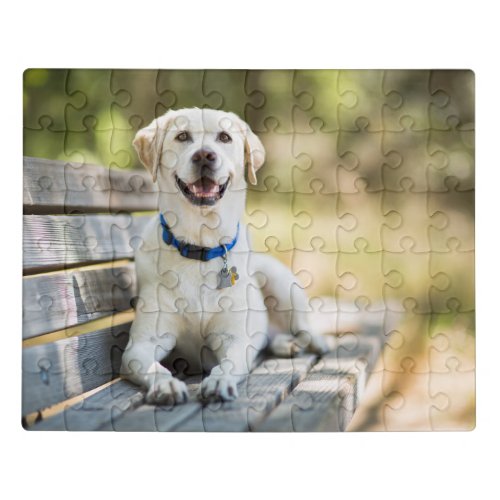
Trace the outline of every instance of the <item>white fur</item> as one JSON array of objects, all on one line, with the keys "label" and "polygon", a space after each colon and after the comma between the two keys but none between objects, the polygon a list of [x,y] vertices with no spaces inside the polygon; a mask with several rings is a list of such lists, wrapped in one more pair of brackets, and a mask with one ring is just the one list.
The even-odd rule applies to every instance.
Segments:
[{"label": "white fur", "polygon": [[[300,348],[306,347],[315,352],[322,352],[327,348],[320,337],[311,337],[305,312],[308,307],[307,299],[290,270],[273,258],[251,252],[246,230],[241,220],[244,211],[246,191],[245,168],[249,181],[256,183],[255,173],[264,161],[264,149],[261,142],[245,123],[232,113],[196,108],[168,112],[137,133],[134,143],[141,160],[158,183],[160,192],[159,206],[177,239],[202,246],[213,247],[232,241],[240,222],[240,234],[237,244],[228,254],[229,266],[237,266],[239,279],[232,288],[217,289],[218,275],[222,267],[222,258],[203,262],[182,257],[175,248],[164,243],[158,214],[154,216],[144,232],[142,246],[136,253],[136,267],[139,290],[139,301],[128,344],[122,360],[122,375],[147,389],[146,400],[151,403],[181,403],[187,399],[187,385],[174,377],[159,361],[179,356],[188,361],[188,372],[210,371],[200,386],[201,398],[229,400],[237,398],[237,384],[249,371],[258,352],[268,344],[279,354],[290,355]],[[210,147],[217,155],[217,179],[220,184],[231,178],[226,194],[213,206],[201,207],[191,204],[176,185],[174,174],[186,182],[195,182],[198,176],[191,160],[193,153],[203,147]],[[269,314],[264,305],[264,298],[270,295],[276,299],[279,309],[287,311],[272,319],[282,333],[291,333],[295,336],[269,338]],[[181,130],[190,131],[192,142],[184,143],[174,140]],[[232,136],[232,143],[221,143],[216,136],[222,129]]]}]

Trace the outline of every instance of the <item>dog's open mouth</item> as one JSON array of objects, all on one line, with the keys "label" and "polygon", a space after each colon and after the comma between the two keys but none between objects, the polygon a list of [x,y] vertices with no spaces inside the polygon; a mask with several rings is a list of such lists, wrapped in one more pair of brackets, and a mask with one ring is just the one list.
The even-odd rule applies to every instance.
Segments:
[{"label": "dog's open mouth", "polygon": [[213,180],[207,177],[203,177],[192,183],[186,183],[176,176],[176,181],[179,188],[186,198],[192,203],[199,206],[208,205],[213,205],[223,197],[229,182],[229,177],[223,184],[219,184]]}]

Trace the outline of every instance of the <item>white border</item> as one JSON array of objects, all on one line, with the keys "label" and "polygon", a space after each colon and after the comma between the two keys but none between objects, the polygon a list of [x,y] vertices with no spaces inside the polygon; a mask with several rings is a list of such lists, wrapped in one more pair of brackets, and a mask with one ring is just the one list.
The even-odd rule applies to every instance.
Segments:
[{"label": "white border", "polygon": [[[216,2],[188,0],[183,9],[172,2],[108,2],[88,0],[78,3],[39,1],[6,6],[1,34],[3,58],[1,84],[2,113],[1,130],[4,178],[0,198],[2,205],[2,347],[3,399],[0,429],[2,434],[3,478],[0,487],[6,496],[43,498],[104,498],[108,495],[137,499],[151,496],[169,498],[304,498],[315,500],[326,494],[330,498],[472,498],[491,485],[498,492],[493,466],[498,463],[494,440],[498,443],[498,389],[493,385],[498,377],[499,335],[496,321],[498,276],[498,193],[500,189],[498,158],[499,75],[496,57],[498,44],[498,15],[485,3],[420,1],[411,3],[392,1],[345,2],[341,5],[316,0],[280,2]],[[21,239],[22,71],[27,67],[224,68],[472,68],[476,73],[477,115],[477,185],[478,395],[478,428],[471,433],[395,433],[340,435],[254,435],[27,433],[20,426]]]}]

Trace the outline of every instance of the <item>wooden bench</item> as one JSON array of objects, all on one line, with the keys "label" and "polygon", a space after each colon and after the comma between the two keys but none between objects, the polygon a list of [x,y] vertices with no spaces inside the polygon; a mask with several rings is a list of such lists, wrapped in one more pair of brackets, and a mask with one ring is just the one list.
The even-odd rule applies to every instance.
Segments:
[{"label": "wooden bench", "polygon": [[120,362],[134,315],[132,304],[137,292],[133,260],[134,250],[141,242],[141,232],[150,215],[157,208],[157,197],[154,186],[145,171],[120,171],[92,165],[81,165],[34,158],[24,158],[23,391],[22,398],[23,427],[35,430],[286,431],[343,431],[351,419],[383,344],[382,328],[373,327],[335,338],[336,349],[321,359],[305,354],[293,359],[281,359],[264,356],[239,388],[240,396],[236,402],[202,405],[194,395],[202,377],[191,377],[186,380],[190,391],[188,404],[173,407],[145,405],[143,391],[119,376]]}]

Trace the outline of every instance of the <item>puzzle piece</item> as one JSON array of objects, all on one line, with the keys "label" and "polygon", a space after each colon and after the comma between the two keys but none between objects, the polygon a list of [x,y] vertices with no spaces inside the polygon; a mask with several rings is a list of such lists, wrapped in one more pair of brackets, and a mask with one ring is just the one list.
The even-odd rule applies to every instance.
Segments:
[{"label": "puzzle piece", "polygon": [[[297,169],[302,171],[310,168],[312,162],[307,150],[302,149],[296,146],[301,137],[297,134],[278,134],[274,132],[268,132],[259,134],[259,136],[266,150],[266,163],[271,167],[261,174],[259,182],[257,186],[251,186],[249,190],[249,198],[252,199],[253,191],[260,191],[283,193],[292,193],[297,191],[291,172]],[[307,189],[307,185],[303,186]]]},{"label": "puzzle piece", "polygon": [[301,134],[308,134],[320,130],[324,132],[335,132],[340,129],[339,116],[339,107],[343,105],[351,108],[357,100],[354,92],[342,92],[339,87],[340,72],[336,71],[296,71],[293,80],[293,93],[303,99],[303,107],[295,106],[294,111],[294,119],[295,131]]},{"label": "puzzle piece", "polygon": [[446,367],[449,358],[457,358],[461,371],[470,371],[475,369],[475,311],[468,311],[462,310],[462,304],[456,299],[450,299],[447,304],[448,309],[445,313],[435,314],[430,318],[429,332],[430,332],[429,364],[432,368],[432,371],[440,373],[449,371]]},{"label": "puzzle piece", "polygon": [[364,123],[363,128],[371,132],[378,132],[384,129],[384,111],[387,106],[396,107],[399,102],[398,97],[388,93],[384,87],[384,82],[387,78],[387,72],[381,71],[341,71],[339,77],[339,90],[343,96],[350,95],[354,98],[354,102],[347,104],[339,105],[339,114],[340,130],[347,131],[359,130],[359,123]]},{"label": "puzzle piece", "polygon": [[438,125],[430,120],[429,115],[434,111],[443,109],[449,101],[449,97],[444,89],[436,88],[436,79],[432,71],[414,71],[410,81],[403,70],[395,71],[385,71],[383,86],[384,94],[392,98],[392,103],[384,107],[383,112],[384,129],[395,132],[404,129],[403,120],[409,119],[411,123],[410,127],[414,131],[425,131],[431,129],[433,125]]},{"label": "puzzle piece", "polygon": [[[276,133],[289,134],[294,132],[293,115],[293,109],[300,104],[301,94],[297,95],[293,92],[294,71],[286,70],[274,70],[269,72],[263,72],[249,71],[245,83],[245,93],[255,102],[259,101],[258,104],[249,103],[246,108],[245,117],[246,121],[252,124],[255,131],[259,133],[271,131]],[[282,89],[279,100],[273,99],[269,99],[269,91],[277,85]]]},{"label": "puzzle piece", "polygon": [[445,155],[435,152],[431,155],[428,151],[429,132],[425,130],[412,130],[413,123],[409,117],[403,117],[401,121],[402,130],[396,132],[384,131],[382,141],[382,150],[386,156],[392,155],[397,157],[399,161],[391,164],[385,163],[382,167],[382,173],[384,188],[388,191],[394,191],[399,192],[404,191],[406,186],[412,192],[426,193],[429,189],[429,171],[431,163],[434,169],[441,169],[446,163]]},{"label": "puzzle piece", "polygon": [[[371,193],[367,193],[363,188],[360,192],[352,193],[341,193],[338,197],[338,204],[337,211],[338,215],[342,220],[347,222],[338,227],[337,234],[338,248],[341,253],[357,253],[356,242],[361,238],[369,244],[367,250],[373,252],[378,252],[385,249],[385,242],[382,241],[385,227],[394,228],[398,226],[401,222],[401,216],[395,211],[383,211],[382,206],[385,192]],[[359,234],[359,227],[364,227],[363,234]]]},{"label": "puzzle piece", "polygon": [[[122,136],[122,143],[131,142],[137,130],[145,126],[155,118],[176,105],[177,97],[175,93],[170,90],[162,88],[162,83],[159,70],[113,70],[110,75],[110,89],[113,96],[123,96],[119,103],[115,97],[112,98],[110,112],[114,130],[125,132],[130,131],[132,135]],[[128,95],[128,99],[124,99]]]},{"label": "puzzle piece", "polygon": [[436,95],[441,94],[438,101],[430,105],[430,117],[431,129],[438,130],[449,130],[449,118],[452,116],[458,117],[464,128],[472,129],[475,117],[474,100],[469,98],[474,92],[475,83],[473,71],[450,71],[430,71],[429,90],[432,95]]},{"label": "puzzle piece", "polygon": [[[441,400],[445,400],[445,404],[431,408],[430,418],[433,430],[449,430],[454,428],[461,429],[467,428],[471,431],[475,426],[475,417],[468,412],[468,408],[470,404],[470,398],[475,396],[475,388],[476,378],[475,369],[468,369],[462,366],[457,358],[451,357],[446,361],[447,372],[437,373],[431,373],[430,387],[429,389],[430,395],[436,399],[440,397]],[[472,392],[456,391],[456,386],[472,388]]]},{"label": "puzzle piece", "polygon": [[[357,156],[350,151],[339,152],[338,145],[339,132],[329,133],[323,133],[317,132],[313,134],[295,134],[293,142],[294,151],[298,158],[303,159],[302,164],[294,165],[293,176],[293,188],[296,193],[311,193],[334,194],[348,190],[347,186],[355,183],[352,179],[360,162]],[[325,156],[318,157],[317,151],[322,151]]]},{"label": "puzzle piece", "polygon": [[[384,174],[387,168],[396,169],[403,161],[401,154],[394,148],[390,149],[384,147],[384,138],[387,133],[380,131],[373,131],[369,129],[369,121],[364,117],[359,117],[355,123],[356,129],[352,130],[343,130],[339,132],[337,141],[339,156],[344,157],[351,155],[356,155],[357,160],[356,165],[355,179],[353,183],[355,188],[361,173],[365,186],[363,190],[371,192],[378,192],[387,187]],[[354,192],[353,189],[346,181],[346,173],[341,170],[337,173],[339,177],[343,175],[343,180],[341,192],[345,193]],[[359,189],[354,189],[357,193]]]},{"label": "puzzle piece", "polygon": [[[449,176],[445,181],[447,192],[432,192],[428,193],[427,205],[428,205],[428,212],[432,220],[441,219],[445,221],[439,228],[434,222],[430,224],[429,233],[429,240],[431,249],[436,252],[450,252],[450,246],[461,252],[471,252],[474,248],[474,238],[470,231],[466,231],[468,214],[474,213],[474,191],[458,191],[458,180]],[[443,210],[446,205],[447,209]]]},{"label": "puzzle piece", "polygon": [[[475,421],[474,157],[475,145],[474,74],[466,70],[31,70],[24,72],[24,155],[24,187],[24,331],[23,388],[25,425],[43,428],[142,430],[254,431],[359,430],[429,430],[472,429]],[[247,185],[237,185],[237,172],[232,171],[228,191],[247,200],[222,213],[210,205],[185,206],[174,196],[222,188],[178,173],[195,156],[183,157],[180,135],[154,139],[142,153],[143,168],[132,142],[138,131],[169,110],[193,107],[204,110],[198,126],[202,145],[231,160],[231,169],[246,168]],[[134,314],[150,323],[155,356],[176,378],[186,381],[189,399],[185,406],[144,405],[146,391],[116,378]],[[214,239],[211,248],[234,239],[240,221],[239,246],[211,261],[180,259],[177,247],[166,244],[157,211],[158,203],[175,239],[193,244]],[[227,354],[226,371],[203,383],[200,370],[221,360],[216,357],[237,337],[236,332],[245,332],[244,363],[252,372],[238,381],[239,400],[212,401],[237,387],[225,379],[236,375],[233,353]],[[229,137],[212,134],[209,109],[233,111],[248,123],[249,130],[233,117],[216,123]],[[188,111],[173,124],[194,142]],[[133,275],[133,256],[143,254],[148,270]],[[254,173],[259,147],[260,140],[267,156],[264,165]],[[140,288],[152,275],[161,278],[147,295]],[[184,329],[173,349],[173,326],[183,319]],[[228,331],[216,331],[222,317],[230,318]],[[208,391],[208,401],[197,400],[201,385]],[[148,240],[143,235],[148,223],[157,230]],[[294,337],[290,333],[297,325],[310,325]],[[159,170],[147,158],[161,155]],[[277,260],[292,271],[286,280]],[[230,147],[240,147],[238,159],[233,160]],[[248,242],[253,250],[250,258],[241,247]],[[323,334],[313,343],[310,331]]]},{"label": "puzzle piece", "polygon": [[[28,100],[24,115],[24,129],[35,131],[39,129],[42,118],[46,117],[50,119],[50,130],[63,132],[68,129],[66,110],[68,106],[81,110],[86,105],[89,93],[76,90],[68,91],[68,84],[74,70],[27,69],[24,73],[24,87],[27,92],[26,96]],[[25,142],[25,147],[29,147],[33,144],[29,140]]]}]

